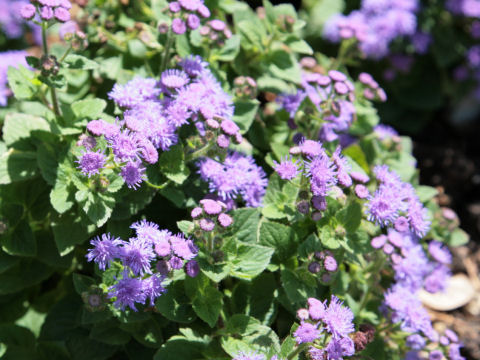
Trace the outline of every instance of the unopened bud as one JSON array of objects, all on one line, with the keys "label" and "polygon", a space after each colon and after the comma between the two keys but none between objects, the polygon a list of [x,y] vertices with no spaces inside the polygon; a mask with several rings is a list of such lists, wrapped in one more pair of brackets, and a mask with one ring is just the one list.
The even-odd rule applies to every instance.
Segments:
[{"label": "unopened bud", "polygon": [[315,274],[319,273],[322,269],[322,266],[317,262],[312,262],[308,265],[308,269],[311,273]]}]

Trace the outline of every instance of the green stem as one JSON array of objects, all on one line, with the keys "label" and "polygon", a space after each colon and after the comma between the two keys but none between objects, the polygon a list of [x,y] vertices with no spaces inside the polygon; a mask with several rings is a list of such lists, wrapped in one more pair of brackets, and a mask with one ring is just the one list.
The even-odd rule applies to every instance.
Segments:
[{"label": "green stem", "polygon": [[161,74],[165,69],[168,64],[170,49],[170,48],[172,44],[173,37],[173,33],[171,29],[169,29],[167,36],[167,40],[165,45],[164,54],[162,60],[160,71]]},{"label": "green stem", "polygon": [[303,343],[294,350],[288,355],[286,359],[289,360],[291,360],[301,352],[308,348],[309,343]]},{"label": "green stem", "polygon": [[72,46],[70,45],[68,49],[65,52],[61,58],[60,57],[59,63],[62,63],[71,51],[72,50]]},{"label": "green stem", "polygon": [[185,160],[186,162],[197,159],[201,157],[205,156],[212,147],[213,146],[213,142],[209,142],[208,144],[201,148],[189,154],[185,157]]},{"label": "green stem", "polygon": [[[42,29],[42,41],[43,51],[46,57],[49,55],[48,49],[47,38],[47,24],[44,20],[41,27]],[[55,88],[53,87],[52,87],[50,88],[51,92],[53,110],[56,116],[60,116],[60,112]]]},{"label": "green stem", "polygon": [[156,189],[162,189],[166,187],[169,183],[169,181],[167,181],[164,183],[160,185],[153,184],[148,181],[149,180],[144,180],[145,183],[149,186]]}]

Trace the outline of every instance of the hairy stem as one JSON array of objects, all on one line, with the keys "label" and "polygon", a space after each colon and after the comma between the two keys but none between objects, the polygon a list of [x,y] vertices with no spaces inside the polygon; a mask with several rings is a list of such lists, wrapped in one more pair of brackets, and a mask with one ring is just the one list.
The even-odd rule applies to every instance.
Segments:
[{"label": "hairy stem", "polygon": [[[41,25],[42,31],[42,43],[44,55],[47,56],[49,55],[48,49],[47,38],[47,24],[44,20]],[[54,87],[50,87],[52,100],[53,110],[56,116],[61,116],[57,98],[56,91]]]}]

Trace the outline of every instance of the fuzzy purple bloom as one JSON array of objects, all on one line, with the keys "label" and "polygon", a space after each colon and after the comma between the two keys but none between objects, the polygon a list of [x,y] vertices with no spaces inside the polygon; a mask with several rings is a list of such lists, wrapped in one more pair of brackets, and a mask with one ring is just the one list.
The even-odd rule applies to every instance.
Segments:
[{"label": "fuzzy purple bloom", "polygon": [[119,238],[115,238],[108,234],[102,234],[101,238],[98,236],[90,241],[90,244],[94,246],[94,248],[88,250],[88,254],[86,255],[88,262],[93,261],[98,264],[100,270],[104,270],[108,266],[110,261],[118,257],[120,248],[119,247],[123,242]]},{"label": "fuzzy purple bloom", "polygon": [[135,189],[140,186],[145,178],[145,169],[140,162],[135,162],[129,161],[126,165],[122,167],[121,171],[121,175],[128,187]]},{"label": "fuzzy purple bloom", "polygon": [[118,308],[124,310],[127,306],[136,311],[135,303],[139,303],[144,304],[146,300],[147,296],[144,291],[144,288],[142,280],[135,278],[124,278],[119,280],[116,284],[109,288],[108,298],[116,298],[114,305]]},{"label": "fuzzy purple bloom", "polygon": [[311,342],[312,342],[321,336],[321,331],[317,329],[317,326],[311,324],[306,322],[303,322],[297,329],[293,334],[298,345],[299,344]]},{"label": "fuzzy purple bloom", "polygon": [[348,337],[348,333],[349,334],[354,331],[354,326],[353,321],[354,315],[350,308],[343,306],[343,302],[340,301],[336,296],[332,295],[329,306],[326,309],[322,319],[326,326],[326,329],[335,337]]},{"label": "fuzzy purple bloom", "polygon": [[137,105],[141,105],[144,101],[157,99],[161,92],[161,91],[157,86],[157,81],[152,78],[136,78],[123,85],[115,84],[111,92],[108,93],[109,98],[115,101],[120,106],[126,108],[131,108]]},{"label": "fuzzy purple bloom", "polygon": [[293,161],[292,163],[291,157],[284,157],[286,158],[282,159],[280,163],[273,161],[274,165],[274,170],[277,172],[281,179],[287,180],[291,180],[297,177],[299,170],[298,165],[298,161]]},{"label": "fuzzy purple bloom", "polygon": [[81,172],[89,177],[96,174],[99,174],[101,169],[104,167],[106,158],[104,154],[99,149],[97,152],[89,151],[84,152],[81,156],[78,161],[75,161],[79,164],[78,168],[82,171]]},{"label": "fuzzy purple bloom", "polygon": [[131,238],[129,241],[125,243],[121,249],[120,258],[123,264],[131,269],[134,275],[142,275],[146,273],[151,273],[150,262],[155,258],[155,254],[153,250],[152,246],[149,242],[143,241],[137,238]]}]

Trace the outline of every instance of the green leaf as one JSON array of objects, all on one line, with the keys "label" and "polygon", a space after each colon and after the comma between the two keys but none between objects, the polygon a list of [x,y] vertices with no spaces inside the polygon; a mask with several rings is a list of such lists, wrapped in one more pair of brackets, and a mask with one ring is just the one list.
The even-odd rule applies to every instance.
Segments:
[{"label": "green leaf", "polygon": [[273,76],[263,75],[257,79],[258,89],[262,91],[267,91],[279,94],[280,93],[288,93],[294,90],[289,87],[288,83],[283,80],[277,78]]},{"label": "green leaf", "polygon": [[339,240],[336,237],[334,229],[327,225],[320,228],[319,229],[319,237],[322,244],[324,246],[329,249],[334,250],[338,249],[340,246]]},{"label": "green leaf", "polygon": [[252,279],[264,271],[267,267],[274,252],[273,248],[253,244],[236,242],[234,253],[230,251],[229,258],[229,262],[232,264],[231,275],[238,278],[248,280]]},{"label": "green leaf", "polygon": [[189,300],[185,293],[183,282],[177,281],[170,285],[167,292],[163,294],[156,301],[156,307],[160,314],[170,320],[179,323],[190,323],[194,321],[196,317]]},{"label": "green leaf", "polygon": [[37,158],[35,153],[30,151],[17,151],[11,148],[10,150],[0,155],[0,184],[9,184],[13,182],[29,179],[33,177],[37,174]]},{"label": "green leaf", "polygon": [[456,228],[450,235],[450,237],[448,243],[450,246],[455,247],[461,246],[467,244],[470,238],[468,234],[460,228]]},{"label": "green leaf", "polygon": [[35,256],[37,252],[37,246],[34,234],[33,233],[27,220],[23,219],[18,223],[14,227],[9,235],[4,237],[1,242],[2,248],[6,253],[10,255],[27,256]]},{"label": "green leaf", "polygon": [[169,151],[162,153],[159,158],[159,167],[163,174],[169,179],[178,184],[182,184],[188,177],[191,171],[185,165],[183,148],[181,144],[178,144],[172,147],[171,147]]},{"label": "green leaf", "polygon": [[260,213],[258,208],[241,208],[235,210],[232,212],[233,220],[233,224],[231,228],[231,232],[239,241],[248,243],[257,242],[257,234],[259,230],[260,217]]},{"label": "green leaf", "polygon": [[22,326],[30,330],[37,337],[39,336],[41,328],[43,324],[46,314],[37,312],[31,307],[24,315],[22,318],[18,319],[15,323],[17,325]]},{"label": "green leaf", "polygon": [[132,39],[127,42],[129,52],[132,56],[136,58],[143,59],[147,58],[147,48],[146,46],[141,40],[137,39]]},{"label": "green leaf", "polygon": [[57,172],[58,164],[57,160],[58,144],[52,144],[44,142],[38,145],[37,154],[37,158],[38,166],[42,175],[46,182],[50,185],[54,185],[57,177]]},{"label": "green leaf", "polygon": [[417,186],[415,189],[418,196],[421,202],[424,203],[430,200],[438,194],[438,190],[435,188],[428,186]]},{"label": "green leaf", "polygon": [[286,45],[294,52],[301,54],[312,55],[313,51],[309,44],[304,40],[297,38],[299,37],[293,36],[289,36],[285,41],[285,45]]},{"label": "green leaf", "polygon": [[110,217],[112,213],[113,209],[115,205],[115,199],[109,195],[97,193],[88,193],[87,198],[85,201],[80,200],[83,209],[85,213],[88,217],[97,227],[101,227]]},{"label": "green leaf", "polygon": [[66,213],[61,215],[57,215],[53,217],[51,226],[53,231],[55,241],[59,254],[63,256],[73,251],[75,245],[80,244],[87,240],[89,237],[88,227],[83,224],[80,216],[70,213]]},{"label": "green leaf", "polygon": [[98,323],[93,326],[89,336],[91,340],[96,340],[103,343],[111,345],[124,345],[129,342],[131,337],[129,333],[126,332],[119,328],[118,321],[114,320],[108,320],[110,321]]},{"label": "green leaf", "polygon": [[296,60],[293,55],[285,51],[281,50],[277,50],[269,53],[269,64],[268,68],[269,74],[274,77],[295,83],[299,83],[300,81],[301,73],[300,68]]},{"label": "green leaf", "polygon": [[3,128],[3,139],[8,147],[15,147],[22,150],[29,150],[33,149],[29,143],[25,143],[27,139],[31,138],[33,132],[38,131],[50,132],[50,127],[46,120],[40,117],[25,114],[15,113],[8,113],[5,118],[5,122]]},{"label": "green leaf", "polygon": [[44,76],[42,75],[38,76],[38,80],[39,80],[45,84],[52,88],[60,89],[66,86],[66,80],[64,75],[62,74],[58,74],[56,75]]},{"label": "green leaf", "polygon": [[336,216],[338,220],[349,233],[352,233],[356,231],[360,225],[362,217],[362,207],[360,203],[356,201],[352,201],[348,206],[339,211]]},{"label": "green leaf", "polygon": [[93,70],[98,68],[99,64],[98,63],[83,56],[75,54],[70,54],[64,59],[64,63],[68,65],[69,68],[74,69]]},{"label": "green leaf", "polygon": [[183,220],[177,222],[177,227],[178,227],[180,231],[186,235],[188,235],[192,233],[194,229],[194,223],[190,221]]},{"label": "green leaf", "polygon": [[53,273],[53,269],[42,263],[36,260],[25,258],[19,262],[8,270],[0,274],[0,295],[15,293],[23,289],[39,283],[49,277]]},{"label": "green leaf", "polygon": [[223,295],[217,288],[213,286],[208,278],[202,274],[200,274],[194,278],[187,277],[185,281],[185,289],[187,294],[192,300],[192,306],[196,314],[212,328],[216,325],[223,305]]},{"label": "green leaf", "polygon": [[73,276],[73,282],[76,292],[80,295],[84,292],[88,291],[92,285],[95,285],[96,283],[94,279],[88,276],[76,273],[73,273],[72,278]]},{"label": "green leaf", "polygon": [[72,356],[72,360],[82,360],[86,359],[93,360],[105,360],[110,358],[116,352],[117,348],[116,346],[109,345],[89,338],[86,332],[78,330],[70,335],[66,341],[67,348]]},{"label": "green leaf", "polygon": [[201,341],[188,339],[182,336],[173,336],[158,350],[154,357],[154,360],[162,360],[197,359],[202,359],[205,357],[201,354],[206,348],[206,344]]},{"label": "green leaf", "polygon": [[226,40],[224,45],[223,45],[218,53],[213,56],[213,59],[217,59],[224,62],[233,61],[235,57],[236,57],[240,50],[240,36],[236,35],[232,35],[229,39]]},{"label": "green leaf", "polygon": [[242,99],[235,101],[234,108],[235,106],[235,111],[233,119],[235,123],[239,126],[241,134],[245,134],[248,131],[253,121],[258,110],[259,105],[259,101],[255,99],[247,100]]},{"label": "green leaf", "polygon": [[72,104],[72,110],[74,114],[77,119],[85,119],[83,118],[95,119],[99,118],[102,113],[107,105],[106,101],[102,99],[86,99],[80,100]]},{"label": "green leaf", "polygon": [[9,87],[11,88],[13,92],[15,97],[19,100],[23,100],[32,98],[35,94],[37,90],[32,81],[34,78],[34,73],[21,65],[19,65],[17,69],[11,66],[8,69],[7,74]]},{"label": "green leaf", "polygon": [[298,244],[298,238],[293,228],[279,223],[266,221],[261,224],[259,241],[261,245],[267,246],[271,248],[275,251],[275,256],[282,262],[296,254],[296,248]]},{"label": "green leaf", "polygon": [[50,201],[53,207],[58,213],[62,214],[69,210],[74,204],[71,194],[67,185],[64,180],[59,178],[59,180],[55,184],[50,193]]},{"label": "green leaf", "polygon": [[289,300],[293,303],[300,304],[304,305],[309,297],[315,297],[315,287],[311,286],[303,281],[298,274],[289,269],[285,269],[281,271],[281,282],[284,289]]}]

